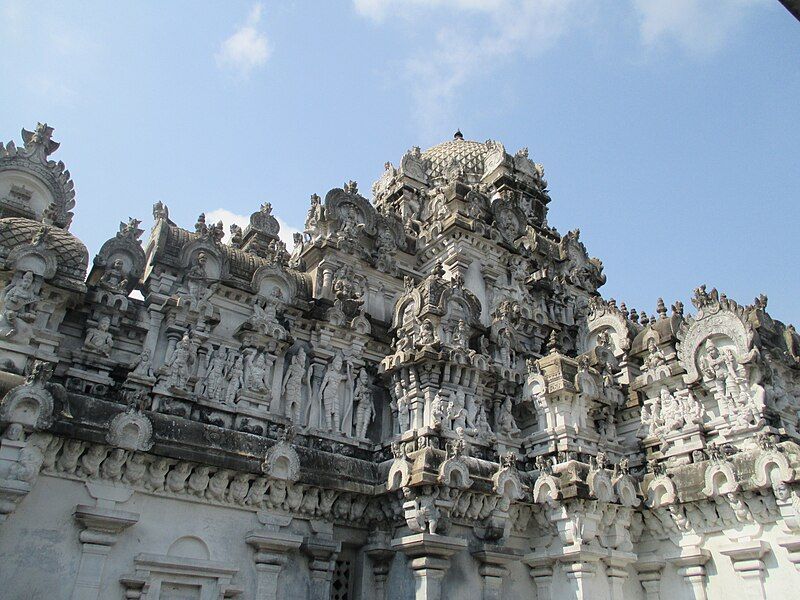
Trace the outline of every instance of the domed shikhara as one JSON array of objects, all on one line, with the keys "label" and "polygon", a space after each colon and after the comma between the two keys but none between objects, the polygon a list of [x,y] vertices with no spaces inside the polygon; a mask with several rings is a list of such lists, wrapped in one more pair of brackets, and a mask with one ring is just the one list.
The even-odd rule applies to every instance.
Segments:
[{"label": "domed shikhara", "polygon": [[[547,223],[549,197],[541,168],[523,149],[510,154],[498,141],[450,140],[426,150],[411,148],[396,167],[388,162],[369,202],[354,181],[312,197],[304,226],[287,250],[269,201],[252,213],[247,227],[207,222],[205,213],[181,227],[160,201],[153,208],[154,226],[143,248],[138,218],[130,218],[101,246],[86,280],[87,249],[66,230],[73,200],[68,183],[60,196],[49,192],[45,170],[67,174],[47,158],[57,147],[46,124],[24,133],[25,147],[0,146],[0,467],[0,556],[30,552],[47,565],[63,550],[44,539],[40,523],[74,513],[70,562],[79,564],[80,541],[98,523],[124,540],[108,555],[109,568],[91,569],[66,586],[64,569],[0,574],[2,597],[29,598],[29,580],[50,590],[126,588],[127,597],[140,597],[170,574],[209,581],[216,597],[274,597],[275,578],[264,583],[243,547],[310,554],[289,564],[326,599],[330,582],[347,591],[338,557],[369,556],[397,586],[371,597],[398,600],[398,590],[433,589],[413,582],[429,575],[391,557],[390,548],[414,558],[460,552],[459,563],[507,564],[517,572],[537,564],[548,581],[554,565],[590,561],[576,589],[567,577],[553,578],[552,597],[640,599],[638,586],[621,585],[627,571],[658,562],[658,571],[681,547],[680,566],[727,562],[739,552],[730,544],[745,528],[771,543],[770,561],[758,562],[749,537],[738,556],[764,576],[761,597],[784,597],[773,578],[796,573],[782,541],[800,520],[792,502],[800,491],[800,337],[794,328],[768,316],[765,295],[746,307],[703,285],[695,291],[693,315],[659,301],[654,317],[600,297],[604,265],[589,255],[577,229],[561,234]],[[496,591],[503,569],[481,570],[467,587],[458,577],[442,579],[444,597],[478,598],[489,589],[476,578],[491,571]],[[541,597],[531,577],[502,586],[504,599]],[[675,576],[675,562],[661,595],[687,596],[692,590]],[[223,520],[242,535],[210,536],[201,523]],[[197,511],[196,526],[164,516]],[[687,532],[702,532],[708,549],[699,552]],[[709,584],[708,597],[722,597],[726,585]],[[99,502],[76,506],[88,489]],[[47,503],[24,498],[34,486]],[[119,502],[119,510],[105,510],[100,500]],[[357,574],[366,585],[373,569]]]},{"label": "domed shikhara", "polygon": [[448,169],[455,167],[463,170],[467,174],[483,176],[484,170],[484,162],[488,151],[487,144],[464,139],[460,135],[451,140],[435,145],[422,153],[422,158],[429,160],[428,172],[431,177],[439,177],[444,176]]}]

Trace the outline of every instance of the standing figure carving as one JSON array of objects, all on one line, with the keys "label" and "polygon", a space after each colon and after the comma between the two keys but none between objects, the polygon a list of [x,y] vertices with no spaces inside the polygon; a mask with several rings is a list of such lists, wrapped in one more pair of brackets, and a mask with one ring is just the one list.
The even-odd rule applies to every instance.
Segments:
[{"label": "standing figure carving", "polygon": [[166,386],[170,388],[185,389],[190,375],[190,368],[193,362],[194,347],[188,332],[186,332],[178,342],[169,360],[166,364],[167,369]]},{"label": "standing figure carving", "polygon": [[306,351],[301,347],[292,359],[282,382],[282,393],[285,399],[284,406],[284,415],[292,420],[296,425],[300,424],[303,388],[308,386],[310,381],[311,373],[307,368],[306,361]]},{"label": "standing figure carving", "polygon": [[224,375],[227,356],[227,349],[221,346],[211,355],[206,373],[203,389],[201,393],[210,400],[221,400],[221,393],[224,386]]},{"label": "standing figure carving", "polygon": [[11,283],[5,288],[0,296],[0,336],[10,337],[16,334],[19,328],[19,321],[32,322],[35,317],[35,305],[40,299],[33,289],[34,275],[31,271],[27,271],[16,283]]},{"label": "standing figure carving", "polygon": [[235,401],[238,393],[244,383],[244,365],[241,356],[237,356],[233,365],[227,375],[227,385],[225,395],[225,402],[232,405]]},{"label": "standing figure carving", "polygon": [[374,410],[371,386],[367,370],[362,368],[357,379],[354,394],[355,416],[355,437],[362,439],[366,439],[367,430],[374,417]]},{"label": "standing figure carving", "polygon": [[337,431],[340,429],[341,407],[340,384],[349,378],[349,372],[351,368],[348,363],[348,373],[342,373],[343,364],[343,360],[341,355],[337,353],[333,358],[323,378],[319,392],[322,401],[323,415],[323,426],[329,431]]}]

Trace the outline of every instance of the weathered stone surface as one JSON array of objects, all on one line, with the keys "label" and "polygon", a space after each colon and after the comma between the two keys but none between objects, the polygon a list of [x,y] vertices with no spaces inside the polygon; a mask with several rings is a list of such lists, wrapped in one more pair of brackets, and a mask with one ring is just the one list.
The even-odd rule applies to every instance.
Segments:
[{"label": "weathered stone surface", "polygon": [[605,280],[601,261],[590,257],[577,229],[562,235],[546,223],[550,199],[542,167],[529,159],[526,148],[511,156],[499,142],[455,139],[425,151],[413,147],[395,167],[388,162],[368,201],[353,181],[312,199],[305,227],[289,252],[267,202],[223,244],[223,230],[201,215],[189,229],[175,224],[160,201],[152,208],[156,223],[143,245],[139,219],[124,221],[90,264],[84,245],[68,231],[75,202],[74,186],[63,164],[48,158],[60,146],[44,124],[23,132],[23,147],[0,145],[0,552],[3,598],[418,598],[616,598],[791,597],[799,582],[800,490],[800,338],[795,330],[768,315],[765,295],[746,307],[703,285],[694,291],[694,315],[659,299],[653,317],[598,294]]}]

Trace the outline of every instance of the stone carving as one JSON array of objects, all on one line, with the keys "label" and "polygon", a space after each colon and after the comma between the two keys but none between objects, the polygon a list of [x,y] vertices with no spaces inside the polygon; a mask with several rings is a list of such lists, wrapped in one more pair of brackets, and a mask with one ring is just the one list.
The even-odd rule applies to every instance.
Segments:
[{"label": "stone carving", "polygon": [[373,404],[373,395],[371,389],[371,385],[368,373],[362,367],[356,380],[354,395],[355,417],[355,436],[360,439],[367,439],[367,430],[374,417],[375,411]]},{"label": "stone carving", "polygon": [[102,317],[99,321],[96,327],[92,327],[88,329],[83,345],[85,350],[106,356],[109,356],[113,347],[113,337],[109,330],[111,323],[110,317]]},{"label": "stone carving", "polygon": [[[345,568],[330,547],[372,531],[368,555],[375,580],[407,581],[401,569],[410,564],[420,588],[444,579],[448,553],[462,552],[460,538],[469,538],[484,595],[624,597],[636,590],[623,580],[636,571],[646,593],[715,595],[718,578],[705,578],[701,566],[711,560],[718,568],[763,537],[775,559],[734,562],[734,576],[748,563],[767,591],[789,561],[800,525],[798,339],[795,329],[768,315],[765,295],[745,307],[702,285],[695,291],[693,316],[659,299],[654,317],[597,294],[605,279],[602,262],[589,256],[577,230],[561,235],[546,223],[550,200],[542,170],[522,150],[512,157],[498,142],[469,142],[461,136],[427,151],[412,149],[397,168],[388,163],[370,203],[352,182],[312,199],[306,225],[289,257],[270,203],[264,203],[222,244],[222,227],[201,215],[188,230],[172,221],[163,203],[154,205],[155,225],[144,249],[138,219],[125,220],[98,253],[88,277],[86,249],[66,231],[74,198],[64,166],[50,159],[52,130],[42,126],[25,134],[25,148],[0,144],[0,264],[5,288],[0,295],[0,365],[7,392],[0,399],[0,519],[21,519],[12,541],[22,547],[41,547],[35,523],[42,509],[84,515],[58,495],[14,511],[45,472],[47,485],[71,499],[88,492],[101,510],[124,514],[129,493],[158,510],[141,513],[142,532],[158,525],[171,540],[194,532],[172,532],[174,522],[157,522],[160,507],[190,501],[202,518],[245,512],[262,524],[249,536],[303,549],[311,560],[289,562],[319,581]],[[240,577],[243,597],[263,595],[262,585],[286,560],[285,551],[262,545],[255,554],[257,578]],[[217,536],[202,560],[240,554],[241,547]],[[387,559],[389,533],[407,527],[423,536],[398,535],[393,542],[409,561]],[[507,566],[519,574],[522,559],[533,578],[502,582]],[[108,562],[129,560],[130,539],[108,554]],[[127,594],[148,594],[133,578],[124,580]],[[81,540],[99,535],[83,516]],[[104,531],[93,542],[131,534]],[[56,368],[51,382],[38,356]],[[12,577],[5,593],[21,595]],[[670,576],[656,581],[668,558]],[[56,589],[45,571],[42,585]]]},{"label": "stone carving", "polygon": [[40,301],[40,297],[34,290],[34,274],[30,271],[26,271],[19,280],[10,284],[5,288],[0,296],[0,336],[11,337],[18,333],[22,323],[32,323],[36,316],[36,304]]}]

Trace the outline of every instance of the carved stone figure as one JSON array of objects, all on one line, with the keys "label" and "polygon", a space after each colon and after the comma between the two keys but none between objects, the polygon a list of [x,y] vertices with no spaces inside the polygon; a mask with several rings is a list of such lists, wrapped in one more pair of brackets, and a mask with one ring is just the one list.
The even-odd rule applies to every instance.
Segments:
[{"label": "carved stone figure", "polygon": [[102,317],[96,327],[88,328],[84,343],[84,349],[88,351],[97,353],[105,356],[109,356],[113,347],[113,337],[109,330],[111,323],[110,317]]},{"label": "carved stone figure", "polygon": [[520,432],[512,412],[513,405],[511,396],[507,396],[499,407],[497,423],[499,432],[511,437],[517,436]]},{"label": "carved stone figure", "polygon": [[153,366],[151,356],[151,352],[149,348],[144,348],[138,358],[132,373],[141,377],[150,378],[154,378]]},{"label": "carved stone figure", "polygon": [[34,275],[31,271],[27,271],[16,283],[11,283],[5,288],[0,296],[0,336],[10,337],[17,333],[19,326],[19,321],[32,322],[35,318],[35,308],[41,297],[33,291]]},{"label": "carved stone figure", "polygon": [[282,391],[284,398],[284,415],[292,420],[293,423],[300,424],[300,420],[303,394],[303,389],[308,387],[310,381],[311,373],[307,368],[306,361],[306,354],[302,346],[292,358],[282,383]]},{"label": "carved stone figure", "polygon": [[361,369],[357,378],[354,394],[355,416],[355,434],[358,439],[366,439],[367,430],[374,417],[374,410],[371,386],[368,374],[365,369]]},{"label": "carved stone figure", "polygon": [[237,356],[233,365],[227,374],[227,379],[224,400],[227,404],[231,404],[235,403],[239,391],[244,384],[244,364],[241,356]]},{"label": "carved stone figure", "polygon": [[340,384],[348,379],[350,366],[348,364],[348,373],[342,373],[343,364],[343,360],[341,355],[337,353],[333,358],[326,371],[319,390],[323,412],[323,425],[329,431],[339,431],[341,424],[341,409]]},{"label": "carved stone figure", "polygon": [[166,365],[164,383],[167,388],[186,389],[190,375],[190,368],[194,360],[194,346],[188,331],[183,336],[176,344],[175,348]]},{"label": "carved stone figure", "polygon": [[120,259],[116,259],[112,264],[112,266],[103,273],[99,282],[99,286],[110,291],[117,293],[125,293],[128,283],[124,270],[124,262]]}]

